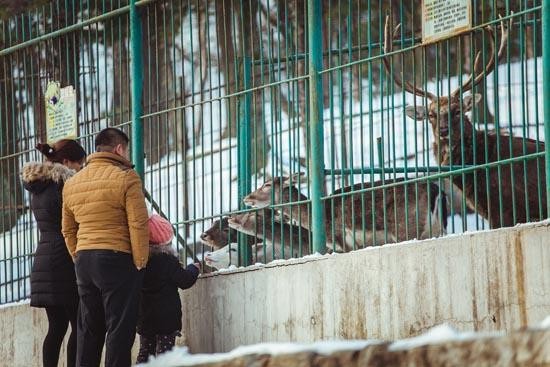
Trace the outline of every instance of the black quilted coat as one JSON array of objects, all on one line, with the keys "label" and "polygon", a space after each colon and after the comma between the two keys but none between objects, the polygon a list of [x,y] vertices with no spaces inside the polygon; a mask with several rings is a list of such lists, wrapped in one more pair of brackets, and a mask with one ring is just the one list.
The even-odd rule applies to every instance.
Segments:
[{"label": "black quilted coat", "polygon": [[33,162],[25,165],[22,170],[21,175],[24,187],[31,195],[31,209],[36,220],[39,232],[39,241],[36,247],[34,260],[31,275],[31,306],[36,307],[54,306],[78,302],[78,296],[74,265],[66,247],[61,231],[61,221],[62,191],[64,182],[72,176],[75,172],[60,164],[53,164],[49,162]]},{"label": "black quilted coat", "polygon": [[179,262],[174,249],[170,246],[150,245],[150,254],[144,277],[141,295],[139,317],[137,328],[138,334],[147,336],[162,335],[167,335],[182,329],[182,307],[178,289],[188,289],[195,283],[200,272],[193,264],[185,268]]}]

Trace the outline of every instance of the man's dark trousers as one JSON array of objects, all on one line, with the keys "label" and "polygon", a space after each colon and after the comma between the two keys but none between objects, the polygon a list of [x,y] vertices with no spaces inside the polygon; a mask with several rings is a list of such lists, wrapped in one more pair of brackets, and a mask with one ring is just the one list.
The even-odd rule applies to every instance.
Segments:
[{"label": "man's dark trousers", "polygon": [[99,366],[104,341],[106,346],[105,361],[105,367],[131,367],[131,349],[134,342],[135,336],[141,286],[144,272],[136,269],[131,254],[109,250],[83,250],[77,252],[75,265],[80,303],[80,309],[77,326],[77,366],[84,367],[94,367]]}]

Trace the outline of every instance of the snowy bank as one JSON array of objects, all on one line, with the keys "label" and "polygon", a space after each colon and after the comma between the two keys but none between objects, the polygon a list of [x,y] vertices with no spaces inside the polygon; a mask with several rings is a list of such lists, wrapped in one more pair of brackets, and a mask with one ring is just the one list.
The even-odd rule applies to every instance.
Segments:
[{"label": "snowy bank", "polygon": [[[227,353],[207,354],[190,354],[187,347],[179,347],[144,364],[138,365],[145,367],[171,367],[208,365],[209,366],[243,366],[264,365],[277,366],[293,362],[302,366],[319,366],[324,365],[322,361],[327,359],[345,361],[345,364],[330,364],[340,366],[367,365],[371,366],[376,365],[376,361],[388,363],[393,366],[410,365],[411,360],[418,362],[411,365],[438,365],[446,359],[446,365],[466,365],[477,364],[499,366],[506,366],[512,363],[516,365],[542,365],[542,363],[550,363],[550,326],[515,332],[508,335],[499,332],[489,333],[459,332],[446,323],[431,329],[419,336],[390,343],[373,340],[349,340],[321,341],[309,344],[297,343],[265,343],[239,347]],[[308,356],[309,364],[304,362],[304,353]],[[421,363],[416,356],[424,356]]]}]

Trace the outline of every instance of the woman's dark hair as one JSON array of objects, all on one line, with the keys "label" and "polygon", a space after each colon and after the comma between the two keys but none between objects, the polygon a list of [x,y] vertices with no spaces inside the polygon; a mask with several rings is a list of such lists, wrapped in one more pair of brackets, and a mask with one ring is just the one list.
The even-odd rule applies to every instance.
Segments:
[{"label": "woman's dark hair", "polygon": [[79,162],[83,160],[86,156],[86,152],[78,142],[74,140],[67,139],[63,139],[58,141],[51,146],[45,142],[44,144],[40,143],[36,145],[36,149],[37,149],[45,156],[47,160],[56,163],[62,163],[66,159],[75,162]]}]

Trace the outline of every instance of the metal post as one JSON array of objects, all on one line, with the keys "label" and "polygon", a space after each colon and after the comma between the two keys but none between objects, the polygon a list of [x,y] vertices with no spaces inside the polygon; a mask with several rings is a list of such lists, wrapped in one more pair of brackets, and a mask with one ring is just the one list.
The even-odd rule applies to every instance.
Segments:
[{"label": "metal post", "polygon": [[130,41],[131,47],[130,51],[131,75],[131,97],[132,119],[132,132],[131,136],[132,160],[136,171],[143,181],[144,175],[144,162],[143,139],[143,125],[141,120],[142,112],[142,99],[143,77],[142,73],[143,69],[142,64],[142,35],[141,18],[135,4],[136,0],[130,0]]},{"label": "metal post", "polygon": [[310,149],[309,176],[311,183],[310,197],[312,210],[312,221],[313,251],[325,254],[326,248],[325,215],[323,202],[321,201],[322,191],[322,187],[324,180],[324,142],[323,119],[323,93],[322,80],[319,73],[322,68],[322,13],[321,8],[322,4],[321,0],[308,0],[308,27],[309,57],[308,61],[309,73],[310,136]]},{"label": "metal post", "polygon": [[[244,209],[243,199],[251,190],[251,124],[250,118],[251,114],[251,103],[252,95],[250,91],[241,96],[240,111],[238,130],[238,180],[239,208]],[[239,252],[240,256],[239,265],[244,266],[250,265],[251,257],[250,246],[247,246],[246,235],[240,231],[238,235]],[[252,60],[250,56],[243,56],[243,68],[244,90],[251,89],[251,64]]]},{"label": "metal post", "polygon": [[550,0],[542,0],[542,65],[543,86],[544,120],[545,151],[546,194],[546,201],[547,217],[550,218],[550,137]]}]

